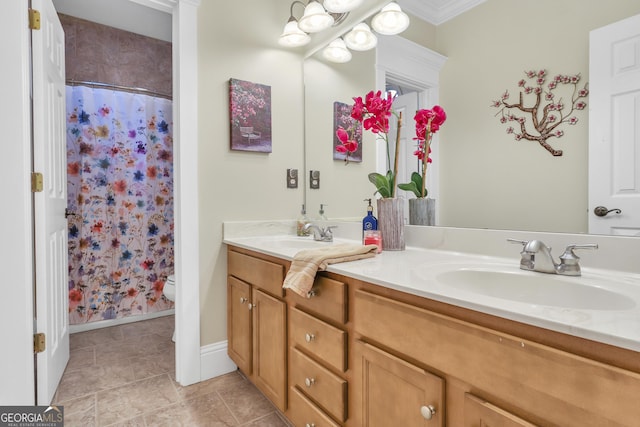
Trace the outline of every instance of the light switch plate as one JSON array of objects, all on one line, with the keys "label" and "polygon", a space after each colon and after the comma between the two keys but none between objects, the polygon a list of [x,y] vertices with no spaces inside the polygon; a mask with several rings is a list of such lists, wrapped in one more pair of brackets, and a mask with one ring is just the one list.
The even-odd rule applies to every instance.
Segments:
[{"label": "light switch plate", "polygon": [[319,189],[320,187],[320,171],[315,170],[311,170],[310,173],[310,188],[313,189]]},{"label": "light switch plate", "polygon": [[287,188],[297,188],[298,186],[298,169],[287,169]]}]

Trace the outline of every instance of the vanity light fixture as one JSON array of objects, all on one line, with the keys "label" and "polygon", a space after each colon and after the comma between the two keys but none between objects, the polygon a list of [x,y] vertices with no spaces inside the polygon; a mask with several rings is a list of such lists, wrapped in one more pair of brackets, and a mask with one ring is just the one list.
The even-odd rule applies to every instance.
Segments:
[{"label": "vanity light fixture", "polygon": [[372,32],[367,24],[365,22],[358,24],[348,33],[344,37],[344,42],[349,49],[357,51],[365,51],[374,48],[377,44],[377,37]]},{"label": "vanity light fixture", "polygon": [[322,31],[332,26],[335,21],[333,16],[329,14],[317,0],[311,0],[307,5],[303,14],[298,23],[299,28],[306,33],[314,33]]},{"label": "vanity light fixture", "polygon": [[326,10],[331,13],[343,13],[351,11],[362,4],[364,0],[324,0],[323,5]]},{"label": "vanity light fixture", "polygon": [[299,27],[297,19],[293,16],[293,8],[295,4],[300,4],[303,8],[305,5],[300,1],[294,1],[290,7],[290,17],[283,31],[278,40],[279,44],[286,47],[293,47],[304,46],[310,42],[311,38],[308,34],[302,31]]},{"label": "vanity light fixture", "polygon": [[350,61],[352,57],[352,53],[348,50],[344,41],[342,38],[338,38],[333,41],[322,51],[323,57],[329,61],[337,63],[345,63]]},{"label": "vanity light fixture", "polygon": [[409,25],[409,18],[407,14],[403,12],[398,4],[394,1],[392,1],[379,12],[372,20],[371,25],[376,32],[383,35],[393,35],[398,34],[407,29]]}]

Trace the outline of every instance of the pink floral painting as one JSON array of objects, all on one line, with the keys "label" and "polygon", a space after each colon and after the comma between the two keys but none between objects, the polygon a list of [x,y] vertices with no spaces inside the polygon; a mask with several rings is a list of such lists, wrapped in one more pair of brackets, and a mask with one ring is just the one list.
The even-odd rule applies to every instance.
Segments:
[{"label": "pink floral painting", "polygon": [[229,84],[231,139],[231,149],[234,150],[272,153],[271,110],[271,90],[270,86],[231,78]]},{"label": "pink floral painting", "polygon": [[[362,125],[356,120],[351,117],[352,106],[348,104],[340,102],[334,102],[334,110],[333,155],[333,160],[342,160],[346,162],[362,162]],[[338,137],[337,132],[340,128],[344,129],[349,139],[357,142],[357,149],[352,152],[345,152],[337,149],[337,147],[343,144]]]},{"label": "pink floral painting", "polygon": [[128,317],[170,309],[173,305],[162,293],[166,277],[174,272],[173,159],[173,140],[172,101],[143,95],[78,86],[67,89],[67,124],[68,210],[74,214],[68,217],[69,265],[69,315],[71,324],[77,324]]}]

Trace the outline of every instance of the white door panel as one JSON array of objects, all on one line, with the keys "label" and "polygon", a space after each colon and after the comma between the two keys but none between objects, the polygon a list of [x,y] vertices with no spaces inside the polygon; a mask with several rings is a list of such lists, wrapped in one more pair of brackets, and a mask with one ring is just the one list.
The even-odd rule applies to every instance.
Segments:
[{"label": "white door panel", "polygon": [[[590,35],[590,70],[589,189],[589,232],[595,234],[640,235],[640,15],[592,31]],[[620,209],[620,215],[614,212],[602,217],[594,215],[594,209],[598,206],[604,206],[608,209]]]},{"label": "white door panel", "polygon": [[48,405],[51,401],[69,358],[68,297],[68,263],[66,210],[67,202],[66,179],[65,94],[64,33],[51,0],[33,0],[32,7],[40,12],[41,29],[32,31],[33,97],[33,141],[34,170],[43,174],[43,191],[34,193],[36,301],[36,331],[46,335],[46,350],[37,356],[37,404]]}]

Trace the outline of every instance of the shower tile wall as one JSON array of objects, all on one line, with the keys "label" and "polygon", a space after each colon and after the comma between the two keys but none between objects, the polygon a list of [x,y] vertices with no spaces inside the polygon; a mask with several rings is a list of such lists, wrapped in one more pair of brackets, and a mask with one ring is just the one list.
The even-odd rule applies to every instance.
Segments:
[{"label": "shower tile wall", "polygon": [[84,20],[63,14],[58,14],[65,32],[66,66],[66,75],[67,79],[99,82],[129,87],[142,88],[166,94],[172,94],[172,48],[171,43]]}]

